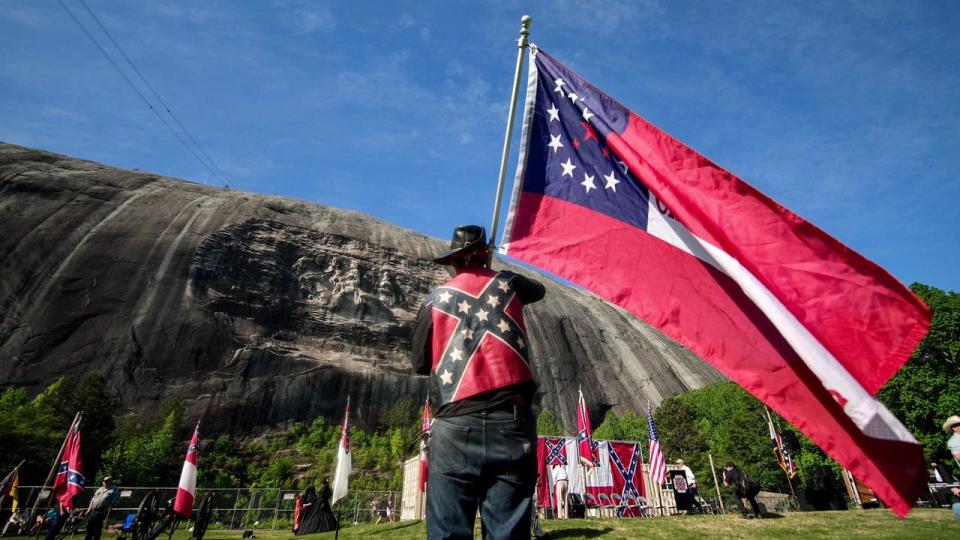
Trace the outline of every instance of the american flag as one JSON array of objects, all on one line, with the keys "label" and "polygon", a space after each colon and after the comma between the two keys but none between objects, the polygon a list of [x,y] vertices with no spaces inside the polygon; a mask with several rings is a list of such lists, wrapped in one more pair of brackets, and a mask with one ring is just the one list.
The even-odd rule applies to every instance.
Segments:
[{"label": "american flag", "polygon": [[647,421],[648,419],[650,467],[651,481],[657,485],[663,485],[666,481],[666,464],[659,442],[658,434],[655,425],[651,410],[648,409]]}]

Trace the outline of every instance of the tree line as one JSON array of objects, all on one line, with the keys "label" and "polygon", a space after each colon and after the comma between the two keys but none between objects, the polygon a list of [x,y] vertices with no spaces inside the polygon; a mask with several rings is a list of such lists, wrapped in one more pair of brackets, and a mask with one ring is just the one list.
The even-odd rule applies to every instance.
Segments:
[{"label": "tree line", "polygon": [[[75,411],[83,410],[82,447],[88,485],[94,485],[108,473],[121,485],[134,486],[176,485],[194,418],[185,418],[180,399],[170,399],[151,416],[116,415],[117,400],[101,374],[89,373],[73,384],[61,378],[31,398],[23,387],[7,387],[0,395],[0,475],[26,459],[21,478],[22,485],[42,483]],[[653,411],[666,459],[684,458],[700,480],[702,489],[712,484],[707,454],[712,454],[718,467],[729,460],[737,463],[767,489],[788,492],[787,480],[773,457],[762,403],[731,382],[718,382],[700,389],[669,397]],[[332,423],[318,417],[311,421],[294,421],[257,436],[237,437],[226,434],[202,437],[197,484],[202,487],[257,487],[302,488],[333,474],[340,435],[339,418]],[[928,459],[941,459],[952,465],[939,424],[947,417],[960,411],[960,295],[917,283],[910,287],[934,311],[930,331],[906,365],[881,390],[878,396],[920,441]],[[422,408],[409,397],[403,397],[381,419],[380,425],[370,428],[350,427],[354,472],[350,487],[360,490],[400,490],[402,482],[402,463],[417,452]],[[815,496],[839,467],[804,436],[774,414],[780,430],[795,434],[798,474],[793,487]],[[596,439],[643,441],[647,439],[646,417],[629,411],[619,414],[610,410],[593,434]],[[538,419],[538,433],[553,436],[564,434],[550,411],[543,410]]]}]

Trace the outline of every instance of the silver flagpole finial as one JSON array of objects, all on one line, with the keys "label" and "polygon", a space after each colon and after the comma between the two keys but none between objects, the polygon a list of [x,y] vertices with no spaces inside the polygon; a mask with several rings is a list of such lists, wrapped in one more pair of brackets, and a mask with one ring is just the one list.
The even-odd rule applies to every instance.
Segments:
[{"label": "silver flagpole finial", "polygon": [[530,27],[532,23],[532,18],[528,15],[524,15],[521,19],[521,25],[520,36],[518,42],[518,46],[522,48],[528,46],[528,39],[530,32]]}]

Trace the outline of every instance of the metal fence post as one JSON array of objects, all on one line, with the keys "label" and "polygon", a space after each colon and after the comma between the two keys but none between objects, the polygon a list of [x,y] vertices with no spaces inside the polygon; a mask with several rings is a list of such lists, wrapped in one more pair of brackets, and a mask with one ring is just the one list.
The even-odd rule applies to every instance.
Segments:
[{"label": "metal fence post", "polygon": [[236,494],[235,499],[230,526],[230,529],[234,529],[236,524],[236,516],[240,493],[240,488],[238,488]]},{"label": "metal fence post", "polygon": [[277,521],[280,503],[281,497],[282,489],[278,488],[278,491],[275,504],[273,522],[271,530],[276,530]]}]

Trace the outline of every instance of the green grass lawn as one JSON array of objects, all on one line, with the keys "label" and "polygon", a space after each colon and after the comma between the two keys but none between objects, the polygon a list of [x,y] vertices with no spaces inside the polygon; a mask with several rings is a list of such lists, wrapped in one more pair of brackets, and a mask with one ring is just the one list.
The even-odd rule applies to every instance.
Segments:
[{"label": "green grass lawn", "polygon": [[[899,520],[888,510],[788,513],[781,517],[773,517],[761,520],[744,520],[735,515],[715,516],[675,516],[647,519],[596,519],[560,521],[552,520],[544,522],[544,528],[552,539],[667,539],[671,540],[693,538],[713,539],[724,538],[767,539],[771,538],[814,539],[827,538],[836,539],[865,538],[873,540],[894,539],[915,540],[938,539],[960,539],[960,526],[949,509],[916,509],[905,520]],[[383,538],[393,540],[426,538],[426,530],[423,522],[415,521],[378,525],[363,525],[340,530],[340,537],[346,540],[362,538]],[[205,538],[212,540],[240,540],[243,531],[208,530]],[[262,539],[294,538],[289,531],[254,530],[255,537]],[[334,538],[333,532],[300,537],[312,540],[326,540]],[[175,536],[176,540],[187,540],[190,534],[179,530]],[[111,533],[103,533],[102,540],[115,540],[117,536]],[[474,538],[481,538],[478,526]]]},{"label": "green grass lawn", "polygon": [[[960,526],[949,509],[916,509],[904,520],[898,520],[890,510],[789,513],[783,516],[759,520],[745,520],[733,515],[717,516],[675,516],[651,519],[597,519],[558,521],[553,520],[544,522],[544,529],[555,539],[613,539],[742,538],[789,538],[793,539],[830,538],[908,539],[912,540],[960,538]],[[369,538],[402,539],[421,539],[426,537],[425,526],[422,522],[403,522],[383,525],[366,525],[342,529],[339,536],[344,539]],[[240,532],[210,530],[205,537],[212,540],[240,538]],[[255,531],[256,537],[265,539],[290,538],[291,534],[285,531]],[[301,537],[314,540],[334,538],[333,532]],[[478,527],[475,537],[480,538]]]}]

